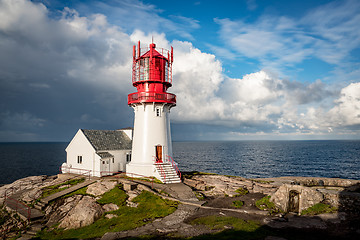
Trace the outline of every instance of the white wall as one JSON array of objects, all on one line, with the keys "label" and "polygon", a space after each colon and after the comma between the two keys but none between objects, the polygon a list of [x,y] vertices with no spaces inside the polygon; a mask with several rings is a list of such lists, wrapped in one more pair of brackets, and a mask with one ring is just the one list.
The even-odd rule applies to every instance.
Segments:
[{"label": "white wall", "polygon": [[[153,164],[155,154],[155,145],[163,145],[163,160],[165,160],[166,155],[172,154],[169,117],[170,109],[170,105],[146,103],[133,106],[135,114],[134,123],[134,130],[132,148],[132,159],[131,163],[127,165],[127,172],[136,173],[147,176],[154,176],[156,175]],[[156,108],[161,108],[160,116],[156,116]]]},{"label": "white wall", "polygon": [[[84,173],[84,171],[76,170],[77,169],[83,169],[90,170],[93,172],[97,170],[96,166],[94,166],[95,160],[95,150],[89,142],[81,130],[78,130],[78,131],[66,149],[67,155],[67,161],[66,159],[67,166],[71,166],[72,169],[73,167],[73,172],[80,173]],[[82,156],[82,163],[78,163],[78,156]]]},{"label": "white wall", "polygon": [[131,150],[109,150],[111,151],[107,151],[114,156],[114,163],[113,165],[111,161],[111,166],[109,167],[113,170],[110,170],[114,172],[118,172],[120,171],[125,172],[126,170],[126,157],[127,153],[131,153]]}]

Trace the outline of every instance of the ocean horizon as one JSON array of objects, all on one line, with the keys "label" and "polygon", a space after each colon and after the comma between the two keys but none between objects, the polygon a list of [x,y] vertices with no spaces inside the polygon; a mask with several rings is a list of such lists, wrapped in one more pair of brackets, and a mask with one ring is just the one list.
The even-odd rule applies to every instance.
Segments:
[{"label": "ocean horizon", "polygon": [[[173,158],[178,163],[180,171],[195,171],[237,176],[248,178],[260,178],[290,176],[321,177],[353,179],[360,180],[360,140],[243,140],[239,141],[173,141]],[[23,177],[38,175],[58,175],[61,164],[66,161],[66,154],[65,149],[69,142],[1,142],[0,147],[1,161],[0,176],[0,184],[8,184]]]}]

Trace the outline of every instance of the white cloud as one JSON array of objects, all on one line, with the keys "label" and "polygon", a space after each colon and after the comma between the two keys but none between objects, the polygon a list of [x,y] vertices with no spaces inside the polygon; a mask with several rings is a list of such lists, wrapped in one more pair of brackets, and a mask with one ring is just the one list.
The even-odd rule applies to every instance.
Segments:
[{"label": "white cloud", "polygon": [[357,1],[347,0],[333,2],[319,7],[313,10],[299,19],[292,19],[288,17],[280,16],[273,16],[265,15],[261,17],[254,23],[248,23],[242,20],[220,19],[214,19],[220,26],[220,36],[225,42],[228,47],[247,57],[256,59],[265,67],[271,67],[280,70],[286,66],[292,66],[293,64],[300,63],[309,58],[316,58],[330,64],[341,65],[345,61],[352,61],[350,55],[352,50],[360,47],[360,33],[358,30],[358,24],[360,21],[360,3]]},{"label": "white cloud", "polygon": [[[168,37],[162,32],[145,32],[138,29],[129,34],[122,29],[108,22],[107,18],[101,14],[82,16],[73,9],[65,8],[60,19],[50,19],[48,10],[44,5],[23,0],[0,0],[0,77],[1,135],[3,140],[7,134],[21,135],[17,130],[22,130],[26,127],[33,131],[45,128],[50,125],[71,127],[110,128],[116,123],[115,128],[121,127],[121,123],[129,124],[132,111],[127,106],[127,94],[136,91],[131,84],[132,45],[141,40],[143,48],[147,46],[153,37],[158,47],[169,48],[174,46],[173,87],[168,90],[177,95],[177,106],[172,109],[171,118],[177,123],[193,123],[231,127],[232,132],[251,132],[255,134],[307,134],[328,132],[330,128],[335,133],[341,132],[342,128],[359,124],[359,103],[360,83],[354,83],[342,89],[340,96],[328,85],[320,80],[309,84],[280,78],[275,74],[264,70],[245,75],[241,78],[229,78],[224,74],[222,65],[215,55],[206,53],[198,49],[190,42],[176,40],[169,42]],[[274,57],[292,63],[307,57],[309,53],[305,51],[299,53],[295,50],[302,48],[302,42],[311,44],[314,40],[310,37],[301,33],[295,38],[282,38],[282,34],[290,30],[298,30],[295,23],[282,18],[273,23],[262,20],[253,26],[249,26],[244,23],[227,20],[218,20],[226,33],[234,27],[237,38],[231,43],[236,50],[252,57]],[[155,14],[149,5],[142,5],[136,10]],[[279,29],[282,33],[268,31],[269,27]],[[338,99],[330,108],[327,104],[334,98]],[[29,136],[33,136],[30,132],[24,131]],[[257,52],[250,51],[257,47]]]},{"label": "white cloud", "polygon": [[336,105],[329,111],[330,117],[333,122],[334,126],[345,126],[360,125],[360,82],[356,83],[352,83],[346,87],[341,90],[340,97],[336,101]]}]

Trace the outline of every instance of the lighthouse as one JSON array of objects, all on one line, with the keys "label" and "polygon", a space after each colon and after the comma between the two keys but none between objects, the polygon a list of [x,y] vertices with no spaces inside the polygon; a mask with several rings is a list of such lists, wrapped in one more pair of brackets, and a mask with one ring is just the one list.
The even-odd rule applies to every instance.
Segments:
[{"label": "lighthouse", "polygon": [[167,92],[168,88],[172,86],[172,77],[173,47],[170,51],[164,49],[156,48],[155,44],[151,43],[148,48],[140,48],[140,40],[137,47],[133,45],[133,55],[132,84],[138,91],[128,95],[128,105],[134,109],[134,128],[132,144],[132,154],[131,161],[127,164],[126,171],[127,175],[133,177],[155,177],[164,183],[176,183],[181,181],[181,174],[172,156],[172,146],[169,115],[171,108],[176,105],[176,95]]}]

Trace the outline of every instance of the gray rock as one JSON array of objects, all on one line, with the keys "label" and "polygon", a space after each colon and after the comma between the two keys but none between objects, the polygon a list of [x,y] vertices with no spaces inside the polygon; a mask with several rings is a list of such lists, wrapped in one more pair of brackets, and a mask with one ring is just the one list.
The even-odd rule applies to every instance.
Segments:
[{"label": "gray rock", "polygon": [[118,210],[119,208],[116,204],[112,203],[108,204],[104,204],[106,205],[102,206],[105,212],[108,212]]},{"label": "gray rock", "polygon": [[48,218],[49,219],[46,225],[50,227],[51,226],[61,221],[69,212],[71,210],[77,205],[82,198],[82,196],[80,195],[76,195],[63,200],[57,201],[57,202],[53,204],[48,206],[45,210],[45,214]]},{"label": "gray rock", "polygon": [[73,209],[71,209],[68,213],[61,221],[58,228],[72,229],[86,226],[91,224],[98,219],[99,219],[104,212],[100,205],[96,203],[95,199],[89,196],[84,196]]},{"label": "gray rock", "polygon": [[112,219],[113,218],[118,216],[114,214],[107,214],[106,213],[105,218]]},{"label": "gray rock", "polygon": [[115,181],[101,181],[94,183],[88,186],[86,193],[95,196],[100,196],[114,188],[117,184],[117,182]]}]

